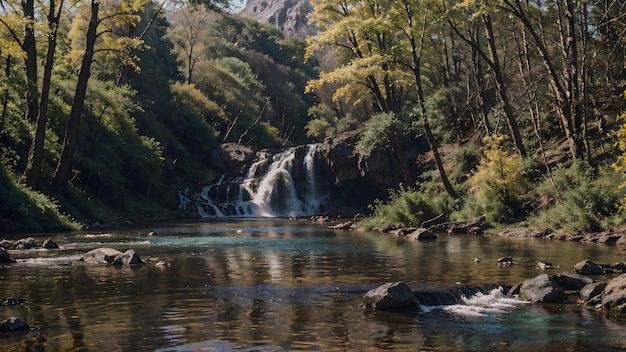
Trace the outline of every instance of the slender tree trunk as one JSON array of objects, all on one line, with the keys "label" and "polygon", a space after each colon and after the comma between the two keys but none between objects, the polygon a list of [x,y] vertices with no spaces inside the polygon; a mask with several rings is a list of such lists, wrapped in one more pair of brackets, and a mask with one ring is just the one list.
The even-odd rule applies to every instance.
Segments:
[{"label": "slender tree trunk", "polygon": [[26,93],[27,109],[27,119],[31,122],[35,122],[38,115],[38,100],[37,95],[38,87],[37,56],[35,32],[34,26],[35,22],[34,0],[22,0],[21,4],[23,13],[25,26],[24,27],[24,39],[22,43],[22,48],[25,54],[25,72],[28,85]]},{"label": "slender tree trunk", "polygon": [[77,146],[81,116],[85,100],[87,87],[90,76],[90,71],[93,60],[95,43],[97,36],[96,30],[99,23],[98,15],[99,7],[99,0],[91,0],[91,13],[86,36],[85,52],[83,56],[77,82],[74,99],[70,113],[67,130],[65,135],[61,154],[52,182],[52,193],[60,196],[66,188],[70,172],[72,167],[74,154]]},{"label": "slender tree trunk", "polygon": [[[2,111],[0,121],[0,133],[4,133],[4,127],[7,114],[7,109],[10,98],[10,91],[8,86],[5,86],[4,93],[2,103]],[[11,61],[12,59],[11,55],[8,55],[5,60],[5,75],[8,80],[11,73],[11,69],[12,65]]]},{"label": "slender tree trunk", "polygon": [[501,8],[519,19],[529,34],[547,71],[550,89],[553,95],[553,103],[555,107],[555,111],[561,121],[573,160],[574,159],[579,159],[584,157],[583,149],[584,149],[582,138],[580,132],[580,126],[575,124],[579,121],[573,116],[571,96],[561,81],[562,77],[558,72],[551,56],[544,42],[537,32],[531,21],[519,0],[503,0],[503,5]]},{"label": "slender tree trunk", "polygon": [[427,25],[426,21],[427,15],[424,13],[424,21],[421,25],[419,37],[419,46],[418,43],[418,38],[416,38],[413,7],[406,1],[402,1],[401,4],[403,10],[407,16],[407,20],[408,30],[404,32],[410,44],[411,62],[409,65],[414,77],[414,83],[416,90],[419,108],[422,116],[423,128],[428,142],[438,171],[444,188],[449,195],[456,199],[460,197],[454,189],[448,178],[439,152],[437,143],[430,126],[425,103],[423,88],[421,77],[421,61],[424,45],[425,33]]},{"label": "slender tree trunk", "polygon": [[35,134],[31,144],[25,173],[27,186],[38,190],[42,171],[42,165],[44,149],[46,128],[48,116],[49,91],[50,91],[52,71],[54,63],[55,53],[57,41],[57,31],[63,4],[62,0],[59,6],[58,13],[55,13],[56,9],[55,0],[50,0],[49,5],[49,12],[47,16],[48,24],[48,46],[44,71],[39,108],[39,112],[37,117]]},{"label": "slender tree trunk", "polygon": [[487,40],[489,56],[479,44],[478,35],[475,39],[469,38],[462,34],[454,24],[450,20],[449,22],[453,30],[458,36],[475,50],[483,59],[487,64],[493,73],[495,79],[498,98],[503,107],[505,117],[509,128],[510,134],[518,152],[522,157],[526,157],[527,153],[520,133],[514,110],[509,100],[506,90],[506,86],[497,51],[491,18],[489,14],[485,14],[481,16]]},{"label": "slender tree trunk", "polygon": [[518,152],[522,157],[526,157],[527,154],[521,137],[513,108],[510,103],[506,90],[504,79],[497,52],[491,18],[489,14],[485,14],[481,16],[484,25],[491,58],[490,65],[495,77],[498,96],[502,104],[508,124],[512,138]]},{"label": "slender tree trunk", "polygon": [[451,197],[455,198],[459,197],[448,178],[440,155],[438,150],[438,146],[435,138],[432,132],[427,114],[427,110],[424,102],[423,87],[422,89],[420,68],[418,67],[414,68],[415,81],[418,97],[420,110],[422,115],[423,128],[429,144],[430,148],[433,153],[433,157],[443,185],[445,190]]}]

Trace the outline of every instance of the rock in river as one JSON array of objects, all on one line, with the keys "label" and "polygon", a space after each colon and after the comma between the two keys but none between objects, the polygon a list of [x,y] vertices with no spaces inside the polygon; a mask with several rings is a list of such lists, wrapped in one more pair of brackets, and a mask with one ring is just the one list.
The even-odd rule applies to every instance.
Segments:
[{"label": "rock in river", "polygon": [[123,253],[115,249],[111,248],[97,248],[86,253],[80,260],[80,261],[93,264],[127,265],[136,264],[143,264],[140,258],[135,252],[134,250],[130,249]]},{"label": "rock in river", "polygon": [[616,312],[622,313],[626,313],[626,274],[623,274],[609,281],[604,291],[602,298],[602,305],[604,309]]},{"label": "rock in river", "polygon": [[415,311],[419,309],[419,304],[413,291],[405,284],[401,282],[393,282],[391,283],[387,283],[369,291],[363,296],[363,303],[365,307],[370,307],[375,310],[408,311]]}]

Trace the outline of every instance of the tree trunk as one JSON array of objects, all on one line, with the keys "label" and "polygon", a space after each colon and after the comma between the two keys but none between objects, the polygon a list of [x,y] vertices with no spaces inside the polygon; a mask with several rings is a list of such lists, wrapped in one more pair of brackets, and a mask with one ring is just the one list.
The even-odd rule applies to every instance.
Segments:
[{"label": "tree trunk", "polygon": [[571,155],[573,159],[579,159],[584,157],[584,147],[579,125],[576,125],[578,118],[573,116],[572,105],[571,106],[572,98],[561,82],[562,77],[558,73],[552,58],[549,53],[547,47],[533,26],[521,3],[517,0],[504,0],[501,8],[519,19],[529,34],[537,49],[540,57],[547,71],[550,89],[553,95],[553,103],[555,107],[555,112],[560,119],[568,142]]},{"label": "tree trunk", "polygon": [[90,76],[90,71],[93,60],[95,43],[97,36],[96,30],[99,23],[98,15],[99,7],[99,0],[91,0],[91,13],[86,38],[85,52],[83,56],[79,73],[73,102],[64,139],[62,150],[52,182],[52,192],[56,195],[61,195],[64,191],[66,187],[72,166],[74,154],[77,146],[80,123],[80,119],[84,105],[87,87]]},{"label": "tree trunk", "polygon": [[411,5],[404,1],[403,8],[407,16],[409,31],[405,32],[410,43],[411,59],[411,63],[410,67],[414,77],[414,83],[416,88],[419,107],[422,116],[424,132],[427,138],[430,148],[433,153],[435,163],[445,190],[453,198],[458,199],[459,196],[454,189],[448,178],[440,155],[438,150],[438,146],[435,139],[430,126],[425,103],[421,75],[421,61],[424,45],[425,33],[427,25],[426,20],[426,16],[424,16],[424,21],[421,25],[421,30],[419,38],[420,42],[419,47],[414,30],[413,14],[413,9]]},{"label": "tree trunk", "polygon": [[36,128],[29,152],[27,166],[25,172],[26,180],[26,184],[33,189],[38,189],[42,171],[41,171],[44,149],[46,128],[48,116],[47,114],[52,72],[54,62],[57,39],[58,27],[63,4],[63,1],[61,1],[58,11],[55,15],[56,8],[55,1],[50,0],[49,5],[49,12],[47,16],[48,24],[48,46],[44,71],[39,108],[36,124]]},{"label": "tree trunk", "polygon": [[34,0],[23,0],[21,3],[24,19],[25,26],[24,27],[24,39],[22,43],[22,48],[25,54],[24,65],[25,63],[25,73],[28,85],[26,90],[27,112],[27,120],[34,123],[38,115],[38,101],[37,97],[38,83],[36,42],[34,25],[35,21]]},{"label": "tree trunk", "polygon": [[491,18],[489,14],[485,14],[481,16],[484,25],[491,58],[489,62],[495,77],[498,96],[503,106],[504,111],[508,124],[512,138],[518,152],[522,157],[526,157],[527,154],[521,137],[513,108],[510,103],[506,92],[506,88],[497,52]]}]

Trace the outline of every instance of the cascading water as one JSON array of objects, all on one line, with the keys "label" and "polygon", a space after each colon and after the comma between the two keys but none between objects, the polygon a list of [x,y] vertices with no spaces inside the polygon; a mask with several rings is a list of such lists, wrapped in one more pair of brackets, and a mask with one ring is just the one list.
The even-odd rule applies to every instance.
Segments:
[{"label": "cascading water", "polygon": [[320,145],[313,144],[304,146],[290,148],[272,155],[266,150],[258,152],[256,160],[249,166],[244,176],[222,175],[216,182],[211,185],[204,187],[200,193],[195,195],[194,200],[200,215],[205,218],[212,217],[277,217],[306,216],[318,214],[327,208],[330,198],[330,188],[328,178],[327,166],[321,153]]}]

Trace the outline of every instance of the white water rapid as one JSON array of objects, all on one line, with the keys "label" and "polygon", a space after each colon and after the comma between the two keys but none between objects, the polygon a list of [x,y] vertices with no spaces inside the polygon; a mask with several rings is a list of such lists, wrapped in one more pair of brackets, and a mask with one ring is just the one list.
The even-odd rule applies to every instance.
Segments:
[{"label": "white water rapid", "polygon": [[195,195],[193,200],[202,218],[219,217],[278,217],[307,216],[317,214],[324,210],[329,200],[329,188],[325,162],[318,144],[304,146],[290,148],[272,155],[267,151],[260,151],[255,160],[249,167],[244,176],[223,175],[214,183],[203,188],[201,192]]}]

